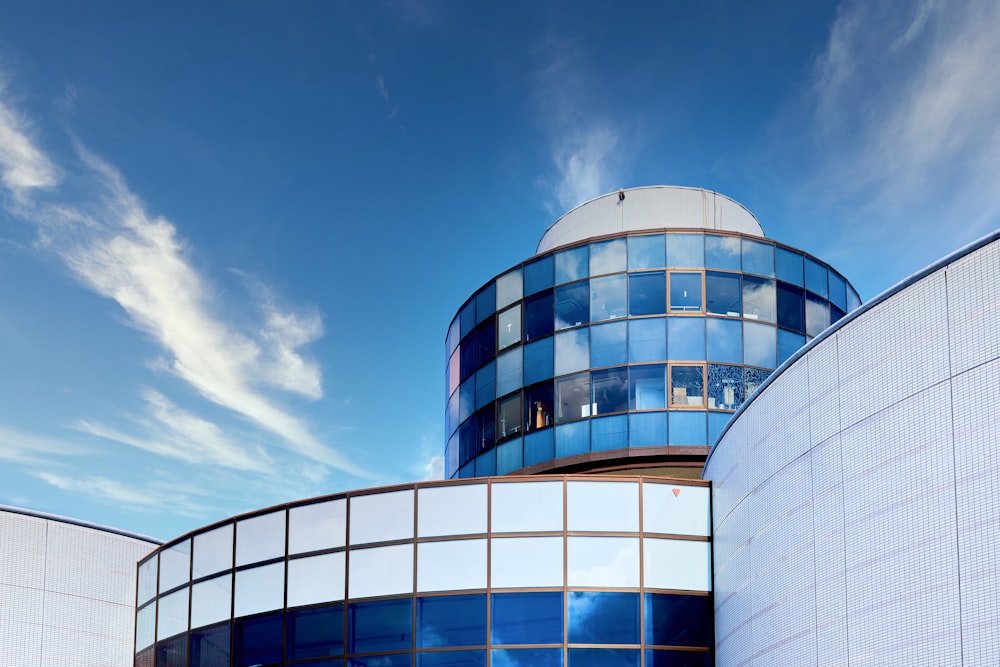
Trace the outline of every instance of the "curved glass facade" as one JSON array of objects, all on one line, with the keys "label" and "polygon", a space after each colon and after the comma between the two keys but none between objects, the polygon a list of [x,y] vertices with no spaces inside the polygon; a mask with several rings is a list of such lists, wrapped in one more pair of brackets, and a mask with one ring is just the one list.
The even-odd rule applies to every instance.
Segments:
[{"label": "curved glass facade", "polygon": [[464,304],[450,325],[446,345],[446,477],[490,476],[550,467],[553,460],[570,460],[599,452],[644,448],[651,453],[706,454],[737,408],[778,365],[825,328],[861,304],[856,292],[838,272],[807,254],[763,238],[734,233],[706,233],[701,230],[623,233],[562,247],[533,257],[486,284]]},{"label": "curved glass facade", "polygon": [[210,526],[166,545],[139,565],[135,667],[208,667],[559,666],[711,666],[713,645],[708,483],[627,477],[548,476],[426,483],[336,495],[272,508]]}]

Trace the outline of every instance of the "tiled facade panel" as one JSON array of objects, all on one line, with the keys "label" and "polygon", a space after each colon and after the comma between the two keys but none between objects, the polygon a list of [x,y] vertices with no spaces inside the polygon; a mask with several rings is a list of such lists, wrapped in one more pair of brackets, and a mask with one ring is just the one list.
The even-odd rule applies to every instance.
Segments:
[{"label": "tiled facade panel", "polygon": [[135,564],[155,546],[151,543],[97,529],[32,515],[0,510],[0,584],[0,667],[123,667],[131,664],[134,626]]},{"label": "tiled facade panel", "polygon": [[822,667],[902,665],[1000,665],[1000,462],[996,389],[1000,384],[1000,241],[991,242],[913,282],[825,337],[782,373],[735,420],[710,457],[704,477],[712,480],[715,553],[716,653],[718,666],[811,665]]}]

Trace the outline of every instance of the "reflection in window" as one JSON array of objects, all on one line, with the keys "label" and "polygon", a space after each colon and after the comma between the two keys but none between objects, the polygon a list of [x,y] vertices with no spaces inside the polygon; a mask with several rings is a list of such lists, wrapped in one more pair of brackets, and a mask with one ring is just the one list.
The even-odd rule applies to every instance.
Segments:
[{"label": "reflection in window", "polygon": [[740,271],[741,267],[741,239],[736,237],[705,235],[705,265],[709,268]]},{"label": "reflection in window", "polygon": [[670,272],[670,311],[700,311],[702,307],[701,290],[702,273],[692,273]]},{"label": "reflection in window", "polygon": [[495,448],[496,456],[496,467],[498,475],[505,475],[523,467],[523,444],[520,438],[516,438],[499,445]]},{"label": "reflection in window", "polygon": [[196,628],[213,624],[230,618],[232,598],[232,575],[228,573],[196,584],[192,587],[191,612],[191,627]]},{"label": "reflection in window", "polygon": [[525,265],[523,271],[524,295],[529,296],[543,290],[553,286],[554,264],[554,259],[552,255],[548,255]]},{"label": "reflection in window", "polygon": [[[412,667],[411,656],[410,652],[377,656],[357,657],[351,657],[348,663],[348,667]],[[326,663],[319,665],[314,665],[308,664],[297,667],[327,667]],[[339,661],[335,661],[330,667],[340,667]]]},{"label": "reflection in window", "polygon": [[804,272],[802,255],[796,252],[780,247],[776,247],[775,255],[776,263],[776,276],[779,280],[787,282],[797,286],[802,287],[804,283]]},{"label": "reflection in window", "polygon": [[743,314],[744,318],[770,322],[775,322],[775,284],[773,280],[764,279],[751,276],[743,276]]},{"label": "reflection in window", "polygon": [[192,579],[196,579],[232,568],[233,564],[233,556],[232,552],[234,529],[231,523],[195,536],[193,556]]},{"label": "reflection in window", "polygon": [[456,595],[432,597],[422,597],[417,599],[417,648],[433,648],[459,646],[474,646],[486,644],[487,625],[486,618],[487,607],[485,593],[474,595]]},{"label": "reflection in window", "polygon": [[569,658],[568,667],[639,667],[640,661],[640,653],[639,649],[622,648],[608,649],[580,648],[568,648],[568,654]]},{"label": "reflection in window", "polygon": [[492,533],[512,532],[563,531],[563,482],[551,481],[533,481],[535,482],[497,483],[492,485],[491,524]]},{"label": "reflection in window", "polygon": [[285,511],[279,511],[236,522],[236,566],[267,560],[285,555]]},{"label": "reflection in window", "polygon": [[235,575],[234,616],[246,616],[272,610],[279,609],[284,606],[285,579],[285,562],[279,562],[268,565],[240,571]]},{"label": "reflection in window", "polygon": [[550,380],[527,388],[524,392],[525,399],[526,431],[531,431],[545,428],[553,424],[553,416],[552,412],[554,403],[553,396],[553,384]]},{"label": "reflection in window", "polygon": [[495,649],[491,651],[491,664],[497,667],[563,667],[563,649],[549,648],[530,648],[528,649]]},{"label": "reflection in window", "polygon": [[524,462],[525,466],[533,465],[551,460],[554,456],[554,444],[553,429],[543,429],[526,435],[524,439]]},{"label": "reflection in window", "polygon": [[712,647],[713,638],[713,615],[712,602],[710,596],[688,595],[674,595],[647,593],[645,597],[645,643],[654,645]]},{"label": "reflection in window", "polygon": [[500,593],[491,595],[491,643],[495,645],[528,644],[561,644],[563,640],[563,596],[561,592],[534,592],[530,593]]},{"label": "reflection in window", "polygon": [[[350,557],[350,574],[348,582],[349,598],[358,598],[411,593],[414,585],[413,578],[414,555],[413,544],[401,544],[397,545],[352,550]],[[381,519],[376,516],[370,516],[363,519],[358,517],[362,521],[375,522]],[[412,508],[405,516],[412,526]],[[355,522],[351,520],[352,531]],[[356,516],[352,510],[352,519]]]},{"label": "reflection in window", "polygon": [[158,643],[156,647],[156,664],[162,667],[187,667],[187,658],[188,638],[185,634],[171,640]]},{"label": "reflection in window", "polygon": [[475,407],[477,410],[490,403],[496,398],[496,371],[495,362],[492,361],[477,371],[475,377]]},{"label": "reflection in window", "polygon": [[840,276],[830,269],[829,274],[829,286],[830,292],[829,297],[831,302],[842,311],[846,311],[847,307],[846,281]]},{"label": "reflection in window", "polygon": [[636,316],[665,314],[666,305],[666,288],[665,271],[628,274],[629,315]]},{"label": "reflection in window", "polygon": [[705,326],[705,317],[689,317],[675,316],[667,318],[668,322],[667,349],[669,359],[676,360],[682,360],[701,361],[705,359],[706,349]]},{"label": "reflection in window", "polygon": [[187,630],[188,628],[189,588],[183,588],[177,591],[159,599],[157,603],[158,608],[157,615],[157,629],[156,636],[158,641]]},{"label": "reflection in window", "polygon": [[828,303],[811,295],[807,295],[805,304],[806,324],[806,333],[810,336],[816,336],[824,330],[830,325],[830,315]]},{"label": "reflection in window", "polygon": [[589,328],[584,328],[560,333],[555,336],[555,374],[559,376],[588,368],[589,358]]},{"label": "reflection in window", "polygon": [[522,276],[520,269],[516,269],[500,277],[496,281],[496,312],[511,304],[521,299],[523,295]]},{"label": "reflection in window", "polygon": [[779,365],[789,358],[805,344],[805,336],[801,334],[779,329],[777,334],[778,346],[778,360]]},{"label": "reflection in window", "polygon": [[161,594],[181,584],[189,582],[191,561],[191,540],[188,539],[160,552],[159,575],[159,590]]},{"label": "reflection in window", "polygon": [[640,602],[638,593],[616,592],[569,592],[568,597],[567,620],[569,643],[592,644],[638,644],[640,640]]},{"label": "reflection in window", "polygon": [[707,369],[708,373],[708,409],[736,410],[743,401],[744,396],[743,373],[743,367],[740,366],[709,364]]},{"label": "reflection in window", "polygon": [[618,368],[591,372],[592,404],[592,414],[605,414],[627,410],[628,404],[628,377],[626,368]]},{"label": "reflection in window", "polygon": [[366,653],[410,649],[412,642],[412,606],[410,598],[353,604],[349,608],[349,645],[348,649],[350,653]]},{"label": "reflection in window", "polygon": [[622,272],[626,270],[626,239],[614,239],[590,244],[590,276]]},{"label": "reflection in window", "polygon": [[282,659],[282,635],[283,615],[279,613],[267,616],[235,621],[235,628],[234,667],[279,667]]},{"label": "reflection in window", "polygon": [[627,321],[620,321],[590,327],[591,334],[590,345],[590,367],[595,368],[599,367],[621,365],[627,363]]},{"label": "reflection in window", "polygon": [[590,308],[590,321],[594,322],[626,316],[627,310],[627,278],[624,274],[591,279],[590,284],[591,295]]},{"label": "reflection in window", "polygon": [[477,349],[477,356],[476,367],[487,363],[495,357],[496,351],[496,324],[495,319],[491,316],[481,324],[477,328],[475,332],[475,341]]},{"label": "reflection in window", "polygon": [[628,252],[628,270],[634,270],[639,269],[658,268],[666,265],[664,235],[647,235],[645,236],[631,236],[627,238]]},{"label": "reflection in window", "polygon": [[666,359],[667,335],[665,318],[648,318],[637,320],[629,320],[628,325],[629,338],[628,345],[628,359],[630,363],[637,363],[655,361],[662,361]]},{"label": "reflection in window", "polygon": [[289,553],[294,554],[344,546],[346,542],[346,499],[340,499],[291,508],[289,515]]},{"label": "reflection in window", "polygon": [[587,277],[589,270],[589,246],[584,245],[576,248],[555,253],[555,281],[557,285]]},{"label": "reflection in window", "polygon": [[344,552],[340,552],[304,558],[288,560],[287,606],[292,607],[325,602],[339,601],[344,599],[346,569]]},{"label": "reflection in window", "polygon": [[342,655],[344,651],[344,610],[342,604],[337,606],[288,612],[286,621],[288,633],[287,660],[297,660]]},{"label": "reflection in window", "polygon": [[350,500],[350,541],[351,545],[391,540],[413,538],[413,505],[414,493],[411,489],[384,493],[378,493],[354,496]]},{"label": "reflection in window", "polygon": [[223,625],[191,633],[190,638],[190,667],[228,667],[230,663],[230,627],[228,623]]},{"label": "reflection in window", "polygon": [[497,369],[497,392],[498,396],[503,396],[521,387],[522,385],[522,354],[523,348],[519,347],[504,353],[497,357],[496,367]]},{"label": "reflection in window", "polygon": [[590,292],[589,281],[583,281],[558,287],[555,292],[555,303],[556,313],[555,326],[556,330],[576,326],[588,322],[590,317]]},{"label": "reflection in window", "polygon": [[531,341],[551,334],[554,328],[554,293],[550,290],[524,300],[525,340]]},{"label": "reflection in window", "polygon": [[495,283],[491,282],[483,288],[476,296],[476,303],[477,323],[481,322],[495,312],[496,298],[496,288]]},{"label": "reflection in window", "polygon": [[699,652],[659,649],[646,649],[645,654],[645,667],[714,667],[715,663],[712,651]]},{"label": "reflection in window", "polygon": [[498,349],[501,350],[520,341],[521,337],[521,306],[517,305],[501,313],[498,317]]},{"label": "reflection in window", "polygon": [[762,242],[744,238],[742,242],[742,270],[747,273],[751,273],[763,276],[773,277],[775,270],[775,253],[773,245]]},{"label": "reflection in window", "polygon": [[804,331],[804,295],[803,290],[780,282],[777,287],[777,322],[780,326],[799,331]]},{"label": "reflection in window", "polygon": [[707,318],[706,322],[707,330],[707,359],[711,361],[735,363],[739,364],[743,362],[742,333],[742,323],[738,320],[715,318]]},{"label": "reflection in window", "polygon": [[469,484],[467,485],[423,488],[418,491],[417,511],[418,515],[418,537],[426,537],[485,533],[487,525],[487,489],[485,484]]},{"label": "reflection in window", "polygon": [[736,274],[706,272],[706,310],[710,313],[738,317],[741,312],[741,291],[740,276]]},{"label": "reflection in window", "polygon": [[459,314],[461,329],[461,336],[464,337],[472,331],[476,323],[476,301],[473,297],[463,307]]},{"label": "reflection in window", "polygon": [[[486,667],[486,650],[466,650],[464,651],[430,652],[418,653],[416,667]],[[324,665],[317,665],[314,667],[327,667]],[[340,667],[335,665],[332,667]]]},{"label": "reflection in window", "polygon": [[630,383],[629,410],[642,410],[661,409],[665,408],[665,367],[661,364],[651,366],[639,366],[631,367],[629,373]]},{"label": "reflection in window", "polygon": [[474,377],[465,381],[459,388],[459,421],[465,421],[474,412],[475,406],[475,381]]},{"label": "reflection in window", "polygon": [[744,322],[744,359],[746,364],[773,369],[776,365],[776,328],[768,325],[750,322]]},{"label": "reflection in window", "polygon": [[646,587],[673,590],[711,591],[711,561],[709,543],[704,541],[694,541],[646,537],[643,542],[644,583]]},{"label": "reflection in window", "polygon": [[156,635],[156,604],[154,603],[142,608],[137,611],[136,618],[136,648],[140,650],[152,645],[155,641]]},{"label": "reflection in window", "polygon": [[675,365],[670,368],[671,384],[670,407],[704,407],[704,397],[703,366],[683,366]]},{"label": "reflection in window", "polygon": [[505,438],[514,435],[520,434],[522,430],[521,414],[521,398],[519,394],[504,399],[500,404],[499,410],[500,414],[498,428],[498,438]]},{"label": "reflection in window", "polygon": [[550,336],[526,345],[523,350],[524,360],[523,379],[526,386],[553,377],[554,363],[554,338]]},{"label": "reflection in window", "polygon": [[770,375],[771,371],[763,369],[751,368],[744,368],[745,395],[748,399],[753,393],[767,378]]},{"label": "reflection in window", "polygon": [[140,564],[138,572],[138,604],[141,605],[156,596],[158,565],[158,561],[155,555]]},{"label": "reflection in window", "polygon": [[561,422],[590,416],[592,411],[590,385],[590,374],[586,372],[577,375],[561,378],[556,381],[557,404],[556,421]]},{"label": "reflection in window", "polygon": [[828,283],[828,272],[827,267],[808,257],[805,257],[805,287],[810,291],[825,298],[828,297],[829,292]]},{"label": "reflection in window", "polygon": [[705,266],[704,235],[699,234],[666,234],[667,266],[674,267],[683,267],[700,268]]}]

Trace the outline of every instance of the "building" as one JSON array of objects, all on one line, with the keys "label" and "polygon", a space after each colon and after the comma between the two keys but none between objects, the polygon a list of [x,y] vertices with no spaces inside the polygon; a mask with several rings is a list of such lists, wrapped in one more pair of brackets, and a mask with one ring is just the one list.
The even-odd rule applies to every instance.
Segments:
[{"label": "building", "polygon": [[79,667],[123,667],[132,663],[133,647],[135,584],[135,563],[161,543],[149,538],[62,517],[0,505],[0,665],[7,667],[50,667],[56,665]]}]

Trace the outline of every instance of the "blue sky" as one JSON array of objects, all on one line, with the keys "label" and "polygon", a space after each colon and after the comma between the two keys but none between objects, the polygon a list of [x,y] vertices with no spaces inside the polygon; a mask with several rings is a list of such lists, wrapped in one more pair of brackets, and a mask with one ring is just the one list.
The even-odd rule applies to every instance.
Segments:
[{"label": "blue sky", "polygon": [[450,320],[465,298],[497,273],[529,256],[547,225],[568,208],[621,186],[680,184],[718,190],[753,210],[770,237],[811,252],[842,270],[866,300],[937,258],[1000,226],[1000,5],[989,0],[892,2],[510,3],[384,1],[365,3],[90,3],[43,1],[6,6],[0,37],[0,502],[81,518],[164,538],[243,511],[298,498],[440,475],[443,442],[443,340]]}]

